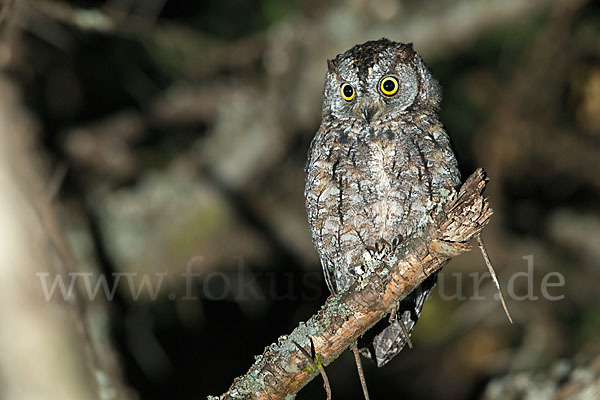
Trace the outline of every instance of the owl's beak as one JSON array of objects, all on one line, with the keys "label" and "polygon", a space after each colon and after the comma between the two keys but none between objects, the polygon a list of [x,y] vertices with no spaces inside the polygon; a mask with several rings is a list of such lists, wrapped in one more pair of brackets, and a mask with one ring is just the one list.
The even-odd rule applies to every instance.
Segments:
[{"label": "owl's beak", "polygon": [[383,108],[383,105],[377,102],[375,103],[368,103],[363,105],[362,108],[362,115],[366,122],[370,123],[372,118],[378,114]]}]

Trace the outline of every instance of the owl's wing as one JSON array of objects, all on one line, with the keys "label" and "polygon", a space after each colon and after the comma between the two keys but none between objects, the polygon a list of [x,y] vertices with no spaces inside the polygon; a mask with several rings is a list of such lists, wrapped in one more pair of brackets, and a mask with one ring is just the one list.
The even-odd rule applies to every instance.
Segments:
[{"label": "owl's wing", "polygon": [[409,336],[417,322],[422,310],[424,303],[437,281],[437,273],[431,275],[408,296],[399,302],[397,310],[397,319],[390,324],[387,318],[383,319],[361,337],[358,344],[362,354],[367,357],[375,361],[378,367],[382,367],[401,351],[409,339],[405,337],[404,331],[398,319],[402,320]]}]

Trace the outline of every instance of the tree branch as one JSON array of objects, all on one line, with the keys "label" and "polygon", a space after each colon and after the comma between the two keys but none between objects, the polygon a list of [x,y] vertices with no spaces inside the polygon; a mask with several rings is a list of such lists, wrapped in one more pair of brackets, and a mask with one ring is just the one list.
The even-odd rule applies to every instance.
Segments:
[{"label": "tree branch", "polygon": [[209,396],[209,400],[242,399],[283,399],[296,393],[318,374],[293,342],[305,347],[313,340],[316,353],[315,361],[325,366],[333,361],[351,344],[390,311],[397,302],[409,294],[430,275],[440,269],[447,260],[470,249],[466,243],[482,230],[492,214],[488,201],[482,196],[487,180],[484,170],[478,169],[468,178],[459,191],[450,193],[433,219],[428,230],[418,237],[405,240],[393,251],[369,261],[364,279],[355,283],[346,291],[330,297],[318,313],[298,326],[291,334],[282,336],[259,356],[246,374],[235,379],[228,391],[219,397]]}]

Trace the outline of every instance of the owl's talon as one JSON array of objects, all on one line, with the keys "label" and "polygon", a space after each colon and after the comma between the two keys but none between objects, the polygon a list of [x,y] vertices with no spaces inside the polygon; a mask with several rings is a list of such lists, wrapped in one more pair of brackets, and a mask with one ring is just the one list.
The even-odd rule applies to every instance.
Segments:
[{"label": "owl's talon", "polygon": [[375,242],[375,249],[378,254],[380,254],[391,248],[390,244],[385,239],[381,238]]}]

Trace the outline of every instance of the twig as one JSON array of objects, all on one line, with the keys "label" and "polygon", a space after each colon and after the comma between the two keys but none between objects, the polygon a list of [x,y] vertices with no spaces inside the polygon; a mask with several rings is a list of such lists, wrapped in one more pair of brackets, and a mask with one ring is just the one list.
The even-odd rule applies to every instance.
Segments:
[{"label": "twig", "polygon": [[314,344],[311,338],[311,349],[313,353],[312,355],[310,354],[294,340],[293,342],[296,346],[308,360],[313,368],[319,371],[323,379],[324,387],[326,392],[327,400],[332,400],[332,394],[330,384],[328,378],[324,369],[322,365],[315,359],[314,348]]},{"label": "twig", "polygon": [[407,345],[410,349],[414,348],[411,340],[410,335],[405,325],[403,320],[401,318],[397,318],[397,307],[393,307],[391,314],[390,312],[389,322],[391,325],[394,321],[398,321],[399,324],[406,340]]},{"label": "twig", "polygon": [[369,395],[365,377],[363,369],[359,351],[358,352],[357,342],[354,342],[351,347],[351,351],[352,351],[354,355],[355,363],[356,364],[359,377],[365,400],[369,400]]},{"label": "twig", "polygon": [[398,321],[400,325],[407,343],[408,347],[411,349],[413,348],[412,339],[411,341],[410,335],[402,319],[399,319]]},{"label": "twig", "polygon": [[498,292],[500,301],[505,312],[511,324],[513,323],[513,321],[506,304],[496,275],[492,265],[488,254],[480,234],[479,233],[476,237],[479,248],[482,254],[487,267],[489,271],[493,282]]}]

